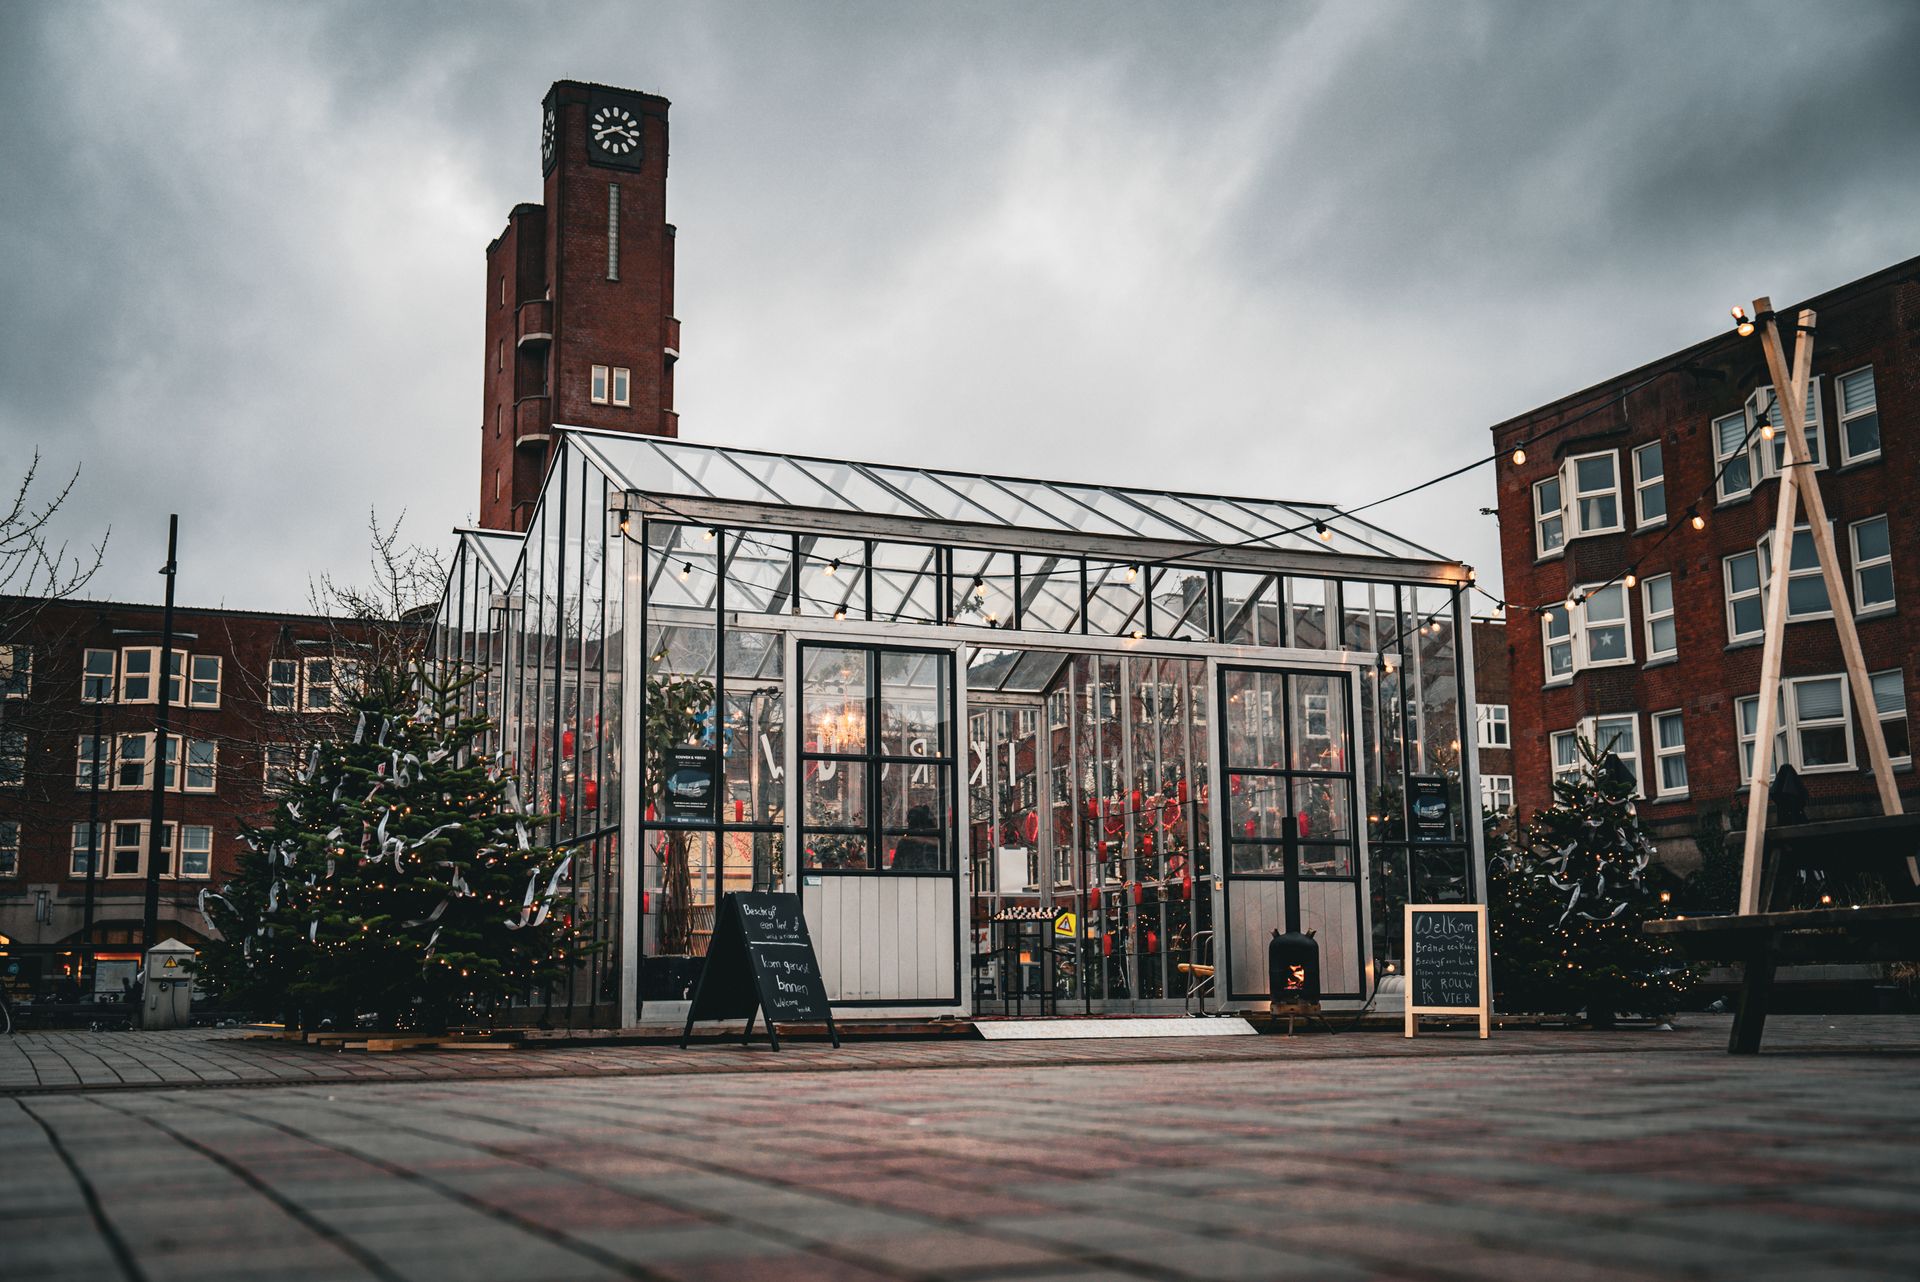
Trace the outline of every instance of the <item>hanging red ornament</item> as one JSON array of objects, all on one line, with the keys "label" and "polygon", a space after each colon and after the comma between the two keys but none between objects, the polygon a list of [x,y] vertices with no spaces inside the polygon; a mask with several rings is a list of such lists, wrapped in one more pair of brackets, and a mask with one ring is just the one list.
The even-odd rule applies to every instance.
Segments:
[{"label": "hanging red ornament", "polygon": [[1256,821],[1250,817],[1243,823],[1244,835],[1250,838],[1255,835],[1256,827]]},{"label": "hanging red ornament", "polygon": [[1109,855],[1109,844],[1106,840],[1101,840],[1096,843],[1096,851],[1097,859],[1101,862],[1106,861]]},{"label": "hanging red ornament", "polygon": [[1311,835],[1312,829],[1311,819],[1306,809],[1301,809],[1295,816],[1299,836],[1303,838]]},{"label": "hanging red ornament", "polygon": [[1158,947],[1158,938],[1156,932],[1150,930],[1146,933],[1145,946],[1144,951],[1150,954],[1156,952]]},{"label": "hanging red ornament", "polygon": [[1192,897],[1193,881],[1190,871],[1183,870],[1181,878],[1181,896],[1183,900],[1190,901]]},{"label": "hanging red ornament", "polygon": [[1110,957],[1113,952],[1113,939],[1112,935],[1108,934],[1102,936],[1101,945],[1103,956]]},{"label": "hanging red ornament", "polygon": [[1188,781],[1184,778],[1178,781],[1175,791],[1175,795],[1178,801],[1182,803],[1186,802],[1188,798]]},{"label": "hanging red ornament", "polygon": [[1140,846],[1143,854],[1150,854],[1153,849],[1153,843],[1154,839],[1151,831],[1143,832],[1140,836]]},{"label": "hanging red ornament", "polygon": [[1037,812],[1029,811],[1024,818],[1023,827],[1026,839],[1031,844],[1037,843],[1040,824]]},{"label": "hanging red ornament", "polygon": [[1142,904],[1144,900],[1144,885],[1141,883],[1131,883],[1130,887],[1132,894],[1134,904],[1137,906]]},{"label": "hanging red ornament", "polygon": [[597,781],[592,779],[583,780],[582,795],[583,810],[591,812],[597,810]]},{"label": "hanging red ornament", "polygon": [[1142,792],[1136,788],[1130,795],[1130,800],[1133,811],[1137,813],[1141,811],[1143,805]]},{"label": "hanging red ornament", "polygon": [[571,729],[565,729],[561,736],[561,755],[563,760],[570,760],[574,757],[575,743],[575,732]]}]

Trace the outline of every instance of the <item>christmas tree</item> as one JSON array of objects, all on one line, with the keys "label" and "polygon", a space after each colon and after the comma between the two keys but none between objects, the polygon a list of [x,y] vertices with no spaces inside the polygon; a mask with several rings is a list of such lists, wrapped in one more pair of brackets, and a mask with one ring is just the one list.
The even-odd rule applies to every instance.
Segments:
[{"label": "christmas tree", "polygon": [[200,957],[202,980],[232,1001],[264,1011],[299,1012],[309,1024],[324,1014],[343,1024],[372,1013],[382,1027],[435,1031],[477,1016],[560,975],[579,957],[586,931],[562,902],[570,898],[569,857],[533,841],[540,822],[522,812],[514,785],[476,748],[487,719],[463,715],[454,697],[459,686],[396,665],[368,669],[349,703],[356,725],[349,739],[316,745],[267,828],[247,833],[249,848],[233,881],[206,896],[207,915],[222,935]]},{"label": "christmas tree", "polygon": [[1666,1017],[1675,1011],[1696,980],[1694,973],[1670,947],[1645,937],[1640,924],[1665,913],[1651,867],[1656,848],[1640,826],[1632,797],[1638,784],[1614,754],[1602,754],[1583,738],[1579,771],[1554,783],[1555,803],[1537,813],[1515,846],[1489,854],[1495,1000],[1503,1009],[1572,1013],[1585,1008],[1592,1023],[1607,1024],[1620,1012]]}]

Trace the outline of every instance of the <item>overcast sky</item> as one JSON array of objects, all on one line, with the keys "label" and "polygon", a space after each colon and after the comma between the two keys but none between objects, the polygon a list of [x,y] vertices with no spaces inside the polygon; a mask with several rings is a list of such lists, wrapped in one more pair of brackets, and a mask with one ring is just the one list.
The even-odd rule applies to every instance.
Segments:
[{"label": "overcast sky", "polygon": [[[0,468],[9,477],[37,446],[52,473],[84,467],[62,528],[76,539],[113,527],[95,596],[157,601],[167,512],[182,513],[182,602],[299,609],[314,573],[358,574],[370,506],[429,543],[476,513],[485,248],[514,202],[539,199],[539,102],[555,78],[591,80],[659,92],[673,100],[669,216],[677,225],[681,432],[693,440],[1072,479],[1360,503],[1486,453],[1488,425],[1712,334],[1733,301],[1803,298],[1920,252],[1920,4],[1878,4],[636,4],[53,4],[6,0],[0,10]],[[1498,580],[1491,468],[1371,515]]]}]

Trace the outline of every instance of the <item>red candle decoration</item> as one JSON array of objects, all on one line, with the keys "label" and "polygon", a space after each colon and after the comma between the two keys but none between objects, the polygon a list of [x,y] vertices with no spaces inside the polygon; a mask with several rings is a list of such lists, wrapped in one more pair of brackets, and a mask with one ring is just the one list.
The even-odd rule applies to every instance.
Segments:
[{"label": "red candle decoration", "polygon": [[561,755],[563,759],[570,760],[574,757],[575,741],[575,732],[571,729],[565,729],[561,737]]},{"label": "red candle decoration", "polygon": [[597,781],[592,779],[583,780],[582,794],[583,800],[583,809],[587,811],[597,811]]},{"label": "red candle decoration", "polygon": [[1113,937],[1110,934],[1102,936],[1102,952],[1103,956],[1111,957],[1113,950]]}]

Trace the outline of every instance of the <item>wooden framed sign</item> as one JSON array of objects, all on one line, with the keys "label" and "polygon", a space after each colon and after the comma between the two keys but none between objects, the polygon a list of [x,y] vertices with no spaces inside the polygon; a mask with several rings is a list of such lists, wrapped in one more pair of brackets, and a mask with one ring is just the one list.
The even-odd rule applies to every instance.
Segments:
[{"label": "wooden framed sign", "polygon": [[836,1049],[840,1042],[798,894],[732,892],[724,896],[716,911],[714,933],[691,1001],[680,1047],[685,1048],[696,1020],[747,1019],[743,1042],[750,1039],[756,1015],[764,1015],[772,1049],[779,1050],[777,1022],[824,1022]]},{"label": "wooden framed sign", "polygon": [[1483,904],[1406,905],[1404,910],[1407,969],[1405,1037],[1414,1037],[1420,1015],[1478,1015],[1480,1038],[1489,1038],[1491,1013],[1489,947],[1487,909]]}]

